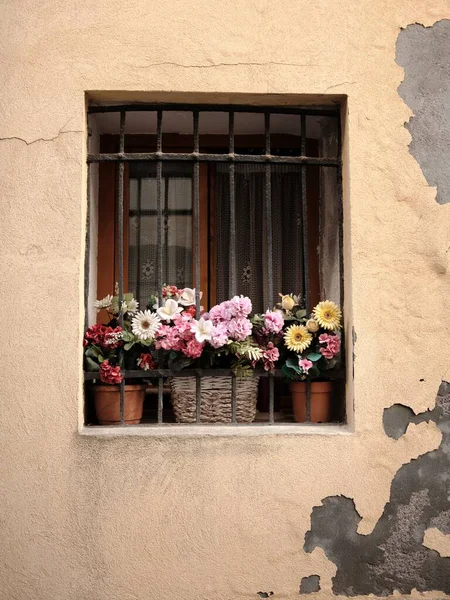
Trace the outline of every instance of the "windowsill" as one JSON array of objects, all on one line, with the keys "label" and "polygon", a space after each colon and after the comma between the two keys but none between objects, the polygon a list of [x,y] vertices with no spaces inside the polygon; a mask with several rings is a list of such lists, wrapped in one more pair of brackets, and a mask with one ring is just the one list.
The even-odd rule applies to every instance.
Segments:
[{"label": "windowsill", "polygon": [[209,436],[218,437],[243,436],[248,437],[270,435],[312,435],[316,436],[339,435],[350,435],[354,432],[348,424],[331,423],[327,424],[286,423],[270,425],[268,424],[216,425],[191,424],[149,425],[150,424],[122,426],[82,426],[79,432],[80,436],[103,438],[136,437],[202,437]]}]

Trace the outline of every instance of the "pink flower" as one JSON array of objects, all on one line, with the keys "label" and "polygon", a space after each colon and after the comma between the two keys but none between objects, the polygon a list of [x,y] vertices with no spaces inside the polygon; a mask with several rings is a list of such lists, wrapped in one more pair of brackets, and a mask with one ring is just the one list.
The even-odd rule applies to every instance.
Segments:
[{"label": "pink flower", "polygon": [[231,309],[231,301],[225,301],[220,304],[212,307],[209,312],[209,317],[213,322],[215,324],[226,321],[227,322],[232,318]]},{"label": "pink flower", "polygon": [[321,348],[320,349],[320,353],[327,359],[332,359],[339,352],[340,348],[340,339],[337,335],[329,334],[324,333],[319,336],[319,343],[327,345]]},{"label": "pink flower", "polygon": [[252,304],[250,298],[242,296],[234,296],[229,302],[229,309],[231,313],[231,316],[239,318],[245,318],[251,313],[252,309]]},{"label": "pink flower", "polygon": [[110,365],[108,360],[105,360],[100,366],[100,378],[102,382],[110,384],[118,384],[122,381],[123,377],[121,373],[120,366],[114,366]]},{"label": "pink flower", "polygon": [[309,371],[309,370],[313,365],[313,364],[310,360],[306,359],[307,358],[301,359],[299,356],[299,365],[300,367],[306,375]]},{"label": "pink flower", "polygon": [[276,348],[272,342],[268,342],[267,349],[263,353],[264,370],[269,371],[275,368],[274,364],[279,358],[279,352],[278,348]]},{"label": "pink flower", "polygon": [[230,320],[228,326],[229,336],[233,339],[237,341],[242,341],[251,334],[252,330],[252,325],[250,321],[246,318],[234,318]]},{"label": "pink flower", "polygon": [[210,343],[212,347],[216,348],[216,349],[226,345],[228,341],[228,328],[226,322],[222,322],[214,325],[211,333],[211,338]]},{"label": "pink flower", "polygon": [[193,359],[199,358],[201,356],[205,343],[200,343],[194,338],[186,344],[186,347],[182,349],[182,353],[186,356]]},{"label": "pink flower", "polygon": [[264,324],[266,332],[274,333],[278,333],[282,330],[284,323],[284,319],[282,313],[279,311],[273,311],[267,310],[264,316]]}]

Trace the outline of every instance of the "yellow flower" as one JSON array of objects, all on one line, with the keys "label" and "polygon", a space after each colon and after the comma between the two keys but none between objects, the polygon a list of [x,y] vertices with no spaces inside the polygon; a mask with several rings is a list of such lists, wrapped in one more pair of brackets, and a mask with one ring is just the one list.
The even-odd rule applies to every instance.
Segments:
[{"label": "yellow flower", "polygon": [[312,336],[304,326],[300,325],[291,325],[286,331],[284,338],[285,343],[288,349],[293,351],[299,353],[306,349],[310,345],[312,340]]},{"label": "yellow flower", "polygon": [[292,310],[295,305],[295,301],[294,300],[290,295],[283,295],[281,301],[281,307],[285,310]]},{"label": "yellow flower", "polygon": [[318,331],[319,327],[319,325],[317,321],[313,319],[309,319],[306,323],[306,327],[309,332],[314,333]]},{"label": "yellow flower", "polygon": [[341,328],[340,322],[342,317],[341,312],[339,308],[334,302],[326,300],[321,302],[314,308],[313,313],[314,317],[323,328],[329,330],[337,330]]}]

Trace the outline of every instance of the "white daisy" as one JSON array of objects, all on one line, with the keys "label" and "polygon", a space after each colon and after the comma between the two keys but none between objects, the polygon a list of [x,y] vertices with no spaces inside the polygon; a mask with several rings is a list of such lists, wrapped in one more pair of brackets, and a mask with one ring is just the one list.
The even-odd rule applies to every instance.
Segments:
[{"label": "white daisy", "polygon": [[158,308],[157,312],[160,318],[166,321],[170,321],[173,320],[174,316],[182,312],[183,310],[174,299],[167,299],[162,307]]},{"label": "white daisy", "polygon": [[191,332],[195,333],[195,337],[197,342],[201,343],[205,341],[210,341],[212,337],[213,322],[209,320],[206,320],[202,317],[197,321],[194,320],[191,326]]},{"label": "white daisy", "polygon": [[103,298],[103,299],[95,301],[94,306],[97,311],[97,312],[103,309],[107,309],[111,307],[113,298],[113,296],[108,294],[108,295]]},{"label": "white daisy", "polygon": [[159,328],[161,322],[159,316],[148,310],[138,312],[133,318],[131,325],[133,333],[140,339],[143,340],[152,339]]}]

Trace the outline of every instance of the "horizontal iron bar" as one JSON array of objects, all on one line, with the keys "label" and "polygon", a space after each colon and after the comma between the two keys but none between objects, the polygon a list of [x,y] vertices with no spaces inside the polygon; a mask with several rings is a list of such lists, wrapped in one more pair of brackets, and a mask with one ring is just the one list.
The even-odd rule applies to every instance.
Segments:
[{"label": "horizontal iron bar", "polygon": [[[122,372],[125,378],[136,379],[148,379],[160,377],[194,377],[199,376],[203,377],[210,376],[214,377],[225,376],[231,376],[234,372],[230,369],[187,369],[180,371],[172,371],[168,369],[156,369],[152,370],[127,370]],[[270,372],[256,369],[253,376],[264,377],[286,377],[280,368]],[[94,380],[99,380],[99,372],[84,372],[84,377],[85,381]],[[331,375],[326,379],[333,380],[342,380],[345,374],[342,370]]]},{"label": "horizontal iron bar", "polygon": [[175,111],[184,112],[189,111],[212,112],[233,112],[256,113],[288,114],[312,116],[327,116],[339,118],[340,112],[340,106],[332,107],[306,107],[284,106],[268,106],[217,104],[192,104],[170,103],[165,104],[161,103],[137,103],[126,105],[114,105],[100,106],[92,105],[88,107],[88,114],[100,113],[119,112],[123,110],[132,112],[141,111]]},{"label": "horizontal iron bar", "polygon": [[279,156],[260,154],[262,155],[226,154],[188,153],[162,153],[154,152],[152,153],[115,153],[89,154],[87,159],[88,163],[115,162],[156,161],[216,162],[225,163],[235,162],[238,163],[254,163],[265,164],[269,163],[282,164],[308,164],[312,165],[337,167],[341,166],[341,160],[337,158],[328,158],[301,156]]}]

